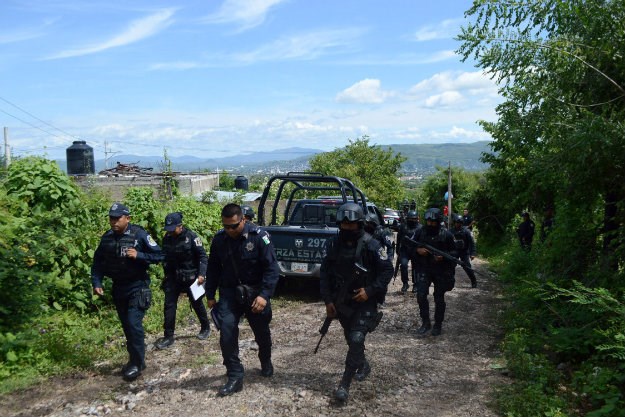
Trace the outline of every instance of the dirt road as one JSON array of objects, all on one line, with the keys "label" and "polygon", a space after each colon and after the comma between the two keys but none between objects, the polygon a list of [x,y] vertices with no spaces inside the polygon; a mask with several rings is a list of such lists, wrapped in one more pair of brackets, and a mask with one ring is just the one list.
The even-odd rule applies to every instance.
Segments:
[{"label": "dirt road", "polygon": [[[388,416],[475,416],[486,417],[497,415],[489,406],[494,387],[508,382],[493,366],[497,357],[500,332],[496,325],[496,316],[501,306],[495,279],[478,276],[478,289],[472,289],[464,271],[457,269],[455,290],[447,294],[447,314],[442,336],[417,338],[418,311],[414,295],[399,295],[400,281],[391,284],[382,322],[366,339],[367,355],[373,369],[367,381],[353,382],[348,403],[342,407],[332,402],[332,392],[340,378],[347,349],[338,323],[333,323],[317,354],[313,354],[325,310],[321,302],[277,302],[272,323],[275,375],[268,379],[261,377],[252,333],[245,321],[241,325],[240,349],[246,370],[244,391],[225,398],[216,397],[216,389],[225,382],[216,331],[204,342],[196,339],[197,326],[178,329],[176,343],[169,349],[161,351],[151,349],[147,354],[148,370],[134,383],[123,382],[119,373],[120,363],[103,364],[94,372],[52,379],[43,385],[0,398],[0,416],[54,416],[59,417],[136,415],[145,417],[194,416]],[[483,271],[484,264],[476,259],[474,267]],[[151,345],[158,335],[154,335],[146,341]]]}]

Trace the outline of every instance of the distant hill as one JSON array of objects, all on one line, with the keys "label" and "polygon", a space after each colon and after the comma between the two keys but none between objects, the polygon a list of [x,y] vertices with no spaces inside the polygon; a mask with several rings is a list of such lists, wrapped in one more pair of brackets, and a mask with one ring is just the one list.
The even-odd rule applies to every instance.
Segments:
[{"label": "distant hill", "polygon": [[[173,171],[188,172],[211,171],[216,169],[231,171],[236,174],[269,173],[296,171],[302,171],[308,169],[308,162],[311,157],[324,151],[320,150],[294,147],[268,152],[255,152],[234,156],[208,159],[189,156],[171,157]],[[434,172],[436,166],[446,166],[450,161],[453,166],[459,166],[470,171],[484,170],[488,166],[479,161],[481,154],[490,150],[488,140],[471,143],[419,144],[405,145],[407,144],[381,145],[382,150],[390,148],[395,152],[401,153],[407,160],[402,166],[402,170],[407,173],[417,173],[425,176]],[[164,164],[162,156],[117,155],[109,160],[109,168],[114,167],[118,161],[125,164],[134,163],[143,168],[151,167],[156,171],[161,171]],[[104,169],[104,160],[95,160],[96,172]],[[65,160],[56,160],[60,167],[65,171],[67,166]]]}]

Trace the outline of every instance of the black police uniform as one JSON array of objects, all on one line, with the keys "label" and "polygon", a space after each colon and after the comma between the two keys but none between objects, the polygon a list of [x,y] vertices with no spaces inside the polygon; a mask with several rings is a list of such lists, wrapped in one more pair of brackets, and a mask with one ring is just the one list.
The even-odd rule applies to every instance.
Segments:
[{"label": "black police uniform", "polygon": [[[215,299],[216,290],[219,289],[219,301],[215,306],[220,327],[220,344],[223,360],[229,379],[241,379],[244,375],[244,368],[239,357],[239,347],[238,343],[240,318],[245,315],[254,334],[259,349],[258,356],[262,365],[270,363],[272,342],[269,325],[272,318],[272,312],[270,300],[274,293],[279,277],[279,269],[274,248],[266,232],[246,222],[240,236],[235,240],[228,236],[222,228],[213,239],[209,252],[206,287],[207,300]],[[249,304],[240,304],[236,296],[236,288],[239,283],[254,286],[267,303],[263,311],[259,313],[252,312]]]},{"label": "black police uniform", "polygon": [[[436,261],[433,255],[421,256],[415,252],[410,254],[419,266],[419,272],[417,276],[417,300],[420,314],[423,324],[423,333],[431,328],[428,297],[430,285],[434,284],[434,292],[435,312],[434,316],[436,333],[440,334],[446,308],[444,296],[445,292],[452,290],[455,284],[454,277],[455,263],[446,259]],[[457,258],[457,253],[453,234],[441,226],[434,231],[424,226],[418,230],[411,238],[417,242],[422,242]]]},{"label": "black police uniform", "polygon": [[[352,379],[358,370],[365,370],[366,374],[370,369],[365,357],[365,340],[366,334],[374,329],[379,319],[377,309],[377,304],[380,296],[384,294],[393,274],[393,266],[385,250],[378,241],[364,232],[363,235],[357,242],[350,245],[341,241],[337,235],[329,243],[327,255],[322,262],[320,272],[320,293],[323,300],[326,304],[333,303],[337,309],[338,319],[343,329],[345,338],[348,345],[348,351],[345,362],[345,370],[340,384],[348,390]],[[368,271],[365,282],[352,282],[355,262],[361,263]],[[369,300],[360,303],[352,300],[353,290],[359,288],[365,288]]]},{"label": "black police uniform", "polygon": [[[470,267],[471,265],[471,257],[476,257],[476,248],[475,241],[471,232],[467,227],[463,226],[459,229],[454,226],[451,230],[456,241],[456,248],[458,256],[458,259]],[[476,276],[473,270],[463,266],[461,266],[470,279],[473,288],[477,286]]]},{"label": "black police uniform", "polygon": [[[145,354],[143,319],[151,298],[149,287],[150,281],[147,271],[150,264],[159,262],[161,258],[161,251],[158,245],[142,227],[129,223],[124,234],[117,234],[110,230],[103,235],[94,255],[94,260],[91,271],[92,284],[93,288],[102,288],[102,280],[106,275],[113,280],[112,296],[126,339],[127,350],[129,354],[129,365],[136,366],[140,369],[144,368]],[[137,259],[126,258],[126,250],[133,247],[137,252]]]},{"label": "black police uniform", "polygon": [[520,244],[522,248],[527,251],[531,250],[533,239],[535,232],[535,222],[528,217],[527,219],[520,223],[517,229],[517,234],[519,238]]},{"label": "black police uniform", "polygon": [[[398,251],[400,259],[401,280],[403,284],[402,288],[402,292],[405,292],[408,288],[409,281],[408,280],[408,264],[411,258],[408,248],[404,245],[402,245],[402,241],[405,236],[410,237],[423,226],[417,222],[413,222],[409,225],[407,220],[401,224],[397,239],[397,244],[399,247]],[[416,292],[416,277],[418,264],[412,261],[412,276],[413,292]]]},{"label": "black police uniform", "polygon": [[168,232],[163,239],[162,249],[165,278],[162,286],[165,293],[164,308],[164,335],[165,339],[174,337],[176,312],[179,295],[184,292],[188,295],[192,307],[200,322],[201,328],[200,332],[210,329],[210,324],[202,296],[195,301],[189,289],[198,276],[206,277],[208,257],[203,246],[201,238],[191,230],[184,228],[181,234],[177,236]]},{"label": "black police uniform", "polygon": [[472,224],[473,222],[473,218],[472,215],[468,214],[462,216],[462,222],[463,226],[467,227],[471,232],[473,228]]}]

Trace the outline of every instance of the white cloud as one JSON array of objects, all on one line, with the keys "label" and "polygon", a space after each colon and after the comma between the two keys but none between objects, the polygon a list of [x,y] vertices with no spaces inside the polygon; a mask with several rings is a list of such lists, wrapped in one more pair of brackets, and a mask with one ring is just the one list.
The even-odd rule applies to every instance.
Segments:
[{"label": "white cloud", "polygon": [[132,21],[126,30],[108,40],[101,43],[80,48],[67,50],[63,51],[51,56],[47,57],[48,60],[65,58],[85,55],[100,52],[105,50],[130,44],[155,35],[169,26],[172,22],[171,18],[176,11],[173,9],[162,9],[160,11],[143,18]]},{"label": "white cloud", "polygon": [[492,139],[490,135],[482,130],[470,130],[454,126],[448,131],[444,132],[430,132],[429,136],[434,139],[452,139],[459,142],[477,141],[486,140],[490,140]]},{"label": "white cloud", "polygon": [[365,79],[358,82],[337,94],[336,99],[337,102],[355,103],[381,103],[385,101],[387,97],[391,96],[392,92],[383,91],[381,88],[381,82],[377,79]]},{"label": "white cloud", "polygon": [[217,12],[202,19],[203,23],[214,23],[227,24],[231,23],[240,25],[239,31],[243,31],[257,26],[263,23],[266,19],[268,13],[271,8],[283,2],[285,0],[226,0]]},{"label": "white cloud", "polygon": [[463,101],[463,95],[456,91],[446,91],[446,92],[428,97],[425,101],[426,108],[428,107],[452,106],[459,103]]},{"label": "white cloud", "polygon": [[229,57],[238,63],[252,63],[260,61],[301,60],[311,60],[330,53],[341,51],[351,48],[354,43],[355,39],[361,35],[363,31],[360,29],[342,29],[340,30],[325,30],[302,34],[294,36],[281,38],[273,42],[262,46],[251,52],[233,54]]},{"label": "white cloud", "polygon": [[465,21],[462,19],[448,19],[450,20],[445,20],[438,24],[421,27],[415,33],[413,39],[420,42],[425,41],[429,41],[439,39],[450,39],[456,36],[460,30],[460,25]]}]

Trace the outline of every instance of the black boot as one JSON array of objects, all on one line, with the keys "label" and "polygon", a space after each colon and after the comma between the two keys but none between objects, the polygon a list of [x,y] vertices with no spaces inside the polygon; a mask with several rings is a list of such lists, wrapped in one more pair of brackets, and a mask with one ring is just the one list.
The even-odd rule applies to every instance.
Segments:
[{"label": "black boot", "polygon": [[432,333],[431,331],[432,336],[439,336],[442,332],[442,323],[435,323],[432,329]]},{"label": "black boot", "polygon": [[477,283],[476,278],[472,278],[471,281],[471,287],[473,288],[477,288]]},{"label": "black boot", "polygon": [[261,370],[260,372],[261,376],[266,377],[271,377],[274,373],[274,369],[270,358],[269,360],[262,362],[261,363]]},{"label": "black boot", "polygon": [[421,336],[423,336],[429,331],[432,329],[431,322],[428,320],[424,320],[421,326],[417,331],[417,334]]},{"label": "black boot", "polygon": [[219,389],[218,395],[224,397],[222,396],[227,396],[237,392],[241,391],[243,387],[243,378],[241,377],[239,378],[229,377],[228,380],[224,386]]},{"label": "black boot", "polygon": [[356,371],[352,369],[346,369],[338,386],[334,393],[334,396],[336,400],[343,403],[346,402],[349,396],[349,391],[351,383]]},{"label": "black boot", "polygon": [[174,337],[172,336],[167,336],[169,337],[164,337],[157,340],[155,344],[155,347],[160,350],[165,349],[174,344]]},{"label": "black boot", "polygon": [[365,380],[370,373],[371,369],[370,365],[366,359],[365,360],[363,364],[357,371],[354,377],[354,379],[358,381],[362,381]]},{"label": "black boot", "polygon": [[406,294],[407,290],[408,290],[409,286],[407,282],[404,282],[402,288],[401,287],[401,292],[402,294]]}]

